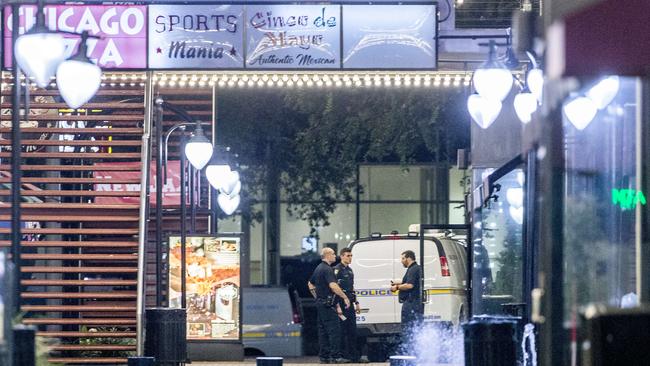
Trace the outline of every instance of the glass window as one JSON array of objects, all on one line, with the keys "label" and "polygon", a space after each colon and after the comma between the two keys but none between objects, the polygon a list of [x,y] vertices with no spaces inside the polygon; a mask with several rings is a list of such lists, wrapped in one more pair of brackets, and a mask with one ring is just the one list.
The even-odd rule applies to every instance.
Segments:
[{"label": "glass window", "polygon": [[[628,301],[635,303],[635,208],[637,204],[644,204],[643,194],[636,185],[636,96],[637,88],[635,79],[620,77],[617,83],[612,82],[610,86],[619,85],[611,90],[613,97],[609,103],[602,87],[594,101],[602,102],[593,119],[577,121],[575,116],[568,114],[573,120],[567,118],[567,103],[564,116],[566,173],[565,177],[564,236],[565,319],[575,327],[578,315],[588,303],[599,303],[617,307]],[[588,94],[595,83],[581,91],[580,95]]]},{"label": "glass window", "polygon": [[[342,248],[355,238],[356,225],[355,224],[356,209],[354,204],[346,204],[342,203],[337,205],[335,211],[330,215],[329,220],[330,225],[317,228],[319,245],[316,252],[326,244],[337,244],[338,249]],[[305,246],[303,244],[305,240],[310,234],[310,228],[307,222],[298,219],[288,214],[286,210],[288,204],[281,204],[281,250],[282,256],[294,256],[302,254]]]},{"label": "glass window", "polygon": [[473,249],[473,314],[507,314],[504,304],[524,303],[523,288],[523,252],[524,248],[522,230],[524,207],[524,173],[519,169],[515,169],[495,182],[495,189],[487,207],[482,208],[480,219],[480,240],[474,240]]}]

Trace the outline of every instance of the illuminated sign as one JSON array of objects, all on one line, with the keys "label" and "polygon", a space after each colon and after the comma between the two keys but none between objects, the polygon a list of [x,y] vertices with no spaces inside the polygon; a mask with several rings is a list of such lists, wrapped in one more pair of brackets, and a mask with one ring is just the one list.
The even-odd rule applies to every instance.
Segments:
[{"label": "illuminated sign", "polygon": [[617,205],[623,210],[627,210],[635,208],[637,204],[646,205],[646,199],[643,192],[632,189],[612,189],[612,204]]}]

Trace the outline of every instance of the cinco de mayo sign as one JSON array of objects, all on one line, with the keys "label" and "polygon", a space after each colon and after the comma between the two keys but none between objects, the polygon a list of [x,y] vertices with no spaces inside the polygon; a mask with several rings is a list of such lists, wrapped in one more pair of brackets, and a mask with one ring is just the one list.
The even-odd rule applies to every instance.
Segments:
[{"label": "cinco de mayo sign", "polygon": [[[100,37],[100,39],[93,38],[88,40],[89,57],[103,68],[118,68],[122,69],[147,68],[147,6],[107,6],[95,5],[91,6],[77,5],[52,5],[45,7],[45,21],[48,28],[54,31],[62,31],[76,33],[88,31],[90,35]],[[10,67],[12,60],[12,11],[10,6],[5,6],[4,11],[4,66]],[[36,16],[36,6],[21,6],[19,13],[20,34],[31,28],[35,22]],[[80,39],[79,35],[69,34],[63,34],[66,41],[66,57],[70,56],[77,50]]]}]

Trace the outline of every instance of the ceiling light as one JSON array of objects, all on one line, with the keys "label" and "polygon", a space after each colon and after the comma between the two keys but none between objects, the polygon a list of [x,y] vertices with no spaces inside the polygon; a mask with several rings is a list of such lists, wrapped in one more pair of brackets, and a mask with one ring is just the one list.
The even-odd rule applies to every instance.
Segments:
[{"label": "ceiling light", "polygon": [[604,78],[600,81],[587,92],[586,95],[589,98],[594,102],[598,110],[603,109],[610,104],[617,94],[619,90],[620,85],[619,76],[609,76]]},{"label": "ceiling light", "polygon": [[506,98],[512,88],[513,78],[510,70],[505,67],[505,65],[496,59],[496,45],[492,40],[489,46],[488,60],[475,71],[473,77],[474,87],[479,95],[486,98],[498,100],[500,102]]},{"label": "ceiling light", "polygon": [[517,115],[521,122],[525,124],[531,121],[532,115],[537,109],[537,100],[533,94],[529,92],[523,92],[516,95],[514,99],[514,108]]},{"label": "ceiling light", "polygon": [[580,96],[571,100],[563,106],[563,111],[566,117],[578,130],[582,130],[590,124],[597,112],[597,108],[594,102],[589,98]]}]

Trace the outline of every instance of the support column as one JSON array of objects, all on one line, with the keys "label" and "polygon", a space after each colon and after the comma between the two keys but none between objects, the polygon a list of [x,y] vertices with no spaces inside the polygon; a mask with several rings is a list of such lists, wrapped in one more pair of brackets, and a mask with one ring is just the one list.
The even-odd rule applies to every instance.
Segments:
[{"label": "support column", "polygon": [[[637,98],[638,103],[636,120],[637,124],[636,158],[637,168],[637,188],[647,196],[650,192],[650,146],[648,143],[650,140],[650,129],[647,125],[647,119],[650,114],[650,79],[646,78],[642,78],[638,83],[637,88]],[[638,204],[636,208],[636,291],[639,297],[639,303],[650,303],[650,215],[647,205],[642,205]]]}]

